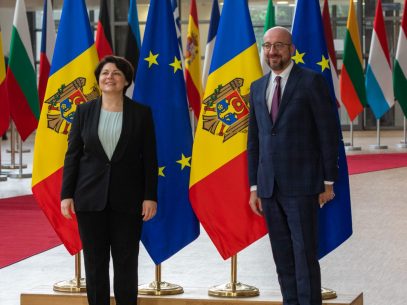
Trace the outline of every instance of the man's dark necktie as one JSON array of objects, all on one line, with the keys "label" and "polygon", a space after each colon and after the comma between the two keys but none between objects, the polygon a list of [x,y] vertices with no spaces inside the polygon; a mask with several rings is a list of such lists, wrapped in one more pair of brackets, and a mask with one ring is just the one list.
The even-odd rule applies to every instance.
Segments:
[{"label": "man's dark necktie", "polygon": [[280,104],[281,96],[281,86],[280,84],[281,78],[280,76],[276,76],[275,79],[276,84],[272,99],[271,108],[271,116],[273,123],[275,123],[278,113]]}]

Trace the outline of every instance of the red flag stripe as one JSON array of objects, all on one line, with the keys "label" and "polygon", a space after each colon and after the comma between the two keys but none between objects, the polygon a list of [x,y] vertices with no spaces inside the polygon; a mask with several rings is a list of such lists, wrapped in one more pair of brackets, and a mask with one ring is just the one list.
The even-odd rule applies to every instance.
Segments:
[{"label": "red flag stripe", "polygon": [[[247,174],[247,153],[244,152],[197,183],[190,188],[190,200],[193,206],[194,210],[201,222],[220,254],[225,259],[234,255],[266,234],[267,230],[264,219],[256,215],[252,212],[248,203],[249,199],[249,186]],[[220,187],[222,190],[224,200],[220,201],[218,196]],[[248,187],[235,187],[244,185]],[[216,198],[212,198],[215,193]],[[247,198],[247,200],[242,200],[242,198]],[[221,222],[222,226],[217,225]]]},{"label": "red flag stripe", "polygon": [[[77,223],[75,217],[71,221],[63,217],[60,210],[60,200],[59,196],[61,188],[63,170],[61,168],[37,184],[32,189],[36,200],[45,214],[52,226],[70,254],[73,255],[79,252],[82,248],[81,240],[80,240]],[[52,188],[56,192],[49,192]]]}]

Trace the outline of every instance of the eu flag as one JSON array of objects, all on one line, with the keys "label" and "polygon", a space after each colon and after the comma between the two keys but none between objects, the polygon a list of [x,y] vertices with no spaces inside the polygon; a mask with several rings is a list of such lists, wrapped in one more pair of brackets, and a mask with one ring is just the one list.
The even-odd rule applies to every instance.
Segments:
[{"label": "eu flag", "polygon": [[[296,8],[292,28],[293,42],[296,48],[293,58],[296,64],[300,64],[323,74],[330,86],[332,99],[332,107],[336,107],[335,100],[335,96],[329,62],[329,58],[325,41],[320,8],[318,0],[297,0]],[[341,142],[339,146],[339,173],[338,178],[334,185],[335,198],[324,206],[319,213],[319,257],[321,258],[336,248],[352,235],[352,230],[351,208],[349,183],[347,163],[346,159],[341,130],[339,130]]]},{"label": "eu flag", "polygon": [[190,171],[192,144],[192,132],[190,124],[182,65],[170,0],[151,0],[135,83],[133,99],[151,107],[155,125],[159,171],[158,196],[158,210],[157,215],[143,225],[142,241],[155,264],[160,264],[199,236],[199,224],[191,207],[188,196],[188,190]]}]

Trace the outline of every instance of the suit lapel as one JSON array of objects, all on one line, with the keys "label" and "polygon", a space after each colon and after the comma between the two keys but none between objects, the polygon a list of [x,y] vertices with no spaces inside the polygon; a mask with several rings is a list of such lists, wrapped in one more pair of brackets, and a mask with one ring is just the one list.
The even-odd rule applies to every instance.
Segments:
[{"label": "suit lapel", "polygon": [[258,112],[265,115],[264,119],[270,122],[271,125],[271,119],[267,105],[267,89],[271,75],[271,71],[269,73],[262,77],[259,82],[259,90],[256,90],[257,94],[256,99],[258,102],[260,108],[259,108]]},{"label": "suit lapel", "polygon": [[282,115],[287,105],[291,99],[291,97],[295,90],[297,83],[300,78],[300,73],[299,73],[301,70],[295,63],[291,71],[285,87],[281,101],[279,110],[277,118],[275,123],[277,123]]}]

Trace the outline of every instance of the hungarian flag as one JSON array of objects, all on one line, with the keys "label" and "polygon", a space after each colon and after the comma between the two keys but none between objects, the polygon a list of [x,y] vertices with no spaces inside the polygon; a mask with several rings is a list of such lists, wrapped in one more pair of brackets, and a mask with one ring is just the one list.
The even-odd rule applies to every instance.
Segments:
[{"label": "hungarian flag", "polygon": [[7,80],[8,96],[11,116],[23,141],[37,128],[39,116],[39,103],[37,87],[37,81],[32,47],[25,5],[24,0],[17,0],[15,9],[11,39],[9,61],[7,72]]},{"label": "hungarian flag", "polygon": [[262,73],[252,24],[246,0],[225,0],[220,21],[210,69],[194,141],[190,182],[190,199],[195,213],[222,257],[226,259],[234,255],[267,233],[264,219],[254,214],[248,205],[250,189],[248,180],[247,157],[247,134],[249,115],[249,107],[248,102],[251,83],[261,77]]},{"label": "hungarian flag", "polygon": [[41,44],[40,62],[39,69],[39,78],[38,89],[40,106],[40,110],[41,110],[44,98],[49,75],[50,71],[50,67],[54,51],[56,37],[51,0],[44,0],[43,19],[42,25]]},{"label": "hungarian flag", "polygon": [[368,65],[366,71],[366,85],[367,101],[374,114],[376,119],[380,119],[394,104],[394,96],[392,78],[392,72],[390,58],[382,9],[381,0],[378,0],[376,10],[369,55]]},{"label": "hungarian flag", "polygon": [[201,67],[200,44],[200,40],[198,18],[196,4],[196,0],[191,0],[191,3],[189,19],[187,36],[187,40],[185,58],[185,75],[186,87],[189,104],[193,111],[195,118],[199,117],[201,102],[202,95],[201,78]]},{"label": "hungarian flag", "polygon": [[0,28],[0,136],[2,136],[7,130],[9,126],[10,120],[9,106],[9,102],[7,98],[6,76],[6,72],[5,63],[3,49],[2,36],[1,25]]},{"label": "hungarian flag", "polygon": [[219,23],[220,15],[219,5],[218,0],[213,0],[209,28],[207,42],[205,50],[205,57],[203,67],[202,77],[203,91],[205,90],[207,78],[208,78],[209,70],[212,59],[214,46],[215,44],[218,27]]},{"label": "hungarian flag", "polygon": [[[268,5],[266,17],[264,27],[263,34],[269,29],[275,26],[276,25],[275,18],[275,10],[274,5],[272,0],[268,0]],[[264,52],[263,48],[261,48],[261,52],[260,59],[262,70],[263,70],[263,74],[268,74],[271,70],[264,57]]]},{"label": "hungarian flag", "polygon": [[97,24],[97,28],[96,37],[95,43],[99,59],[101,59],[108,55],[113,55],[112,43],[112,39],[110,25],[110,21],[108,11],[108,7],[107,0],[101,0],[100,5],[100,9],[99,20]]},{"label": "hungarian flag", "polygon": [[335,95],[336,100],[338,107],[342,104],[340,91],[339,84],[339,79],[338,75],[337,62],[334,46],[332,31],[331,27],[331,23],[329,11],[328,0],[324,0],[324,5],[322,15],[322,19],[324,30],[325,39],[331,68],[330,70],[331,72]]},{"label": "hungarian flag", "polygon": [[407,60],[407,0],[404,4],[404,9],[402,21],[399,34],[398,43],[394,65],[393,76],[393,83],[395,98],[399,103],[401,107],[405,117],[407,117]]},{"label": "hungarian flag", "polygon": [[[127,33],[125,54],[125,58],[133,65],[134,71],[134,78],[135,80],[136,77],[141,46],[140,34],[138,16],[136,0],[130,0],[130,4],[128,14],[128,22]],[[133,98],[134,87],[134,79],[133,81],[129,88],[127,89],[126,94],[129,98]]]},{"label": "hungarian flag", "polygon": [[99,90],[94,74],[98,59],[88,15],[84,0],[65,0],[63,4],[61,18],[45,96],[35,140],[32,182],[32,191],[38,203],[66,248],[73,255],[80,251],[82,247],[79,236],[76,218],[69,220],[63,217],[60,210],[60,198],[64,159],[68,144],[67,140],[77,105],[93,100],[99,96]]},{"label": "hungarian flag", "polygon": [[359,32],[353,0],[349,0],[349,8],[347,24],[347,30],[344,43],[343,62],[340,80],[340,90],[343,104],[347,111],[351,122],[356,118],[358,114],[362,112],[367,103],[366,98],[365,84],[363,68],[363,62]]}]

